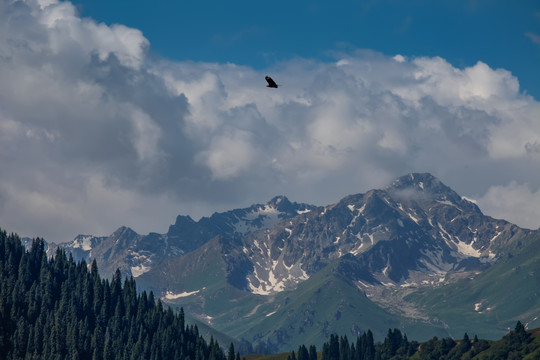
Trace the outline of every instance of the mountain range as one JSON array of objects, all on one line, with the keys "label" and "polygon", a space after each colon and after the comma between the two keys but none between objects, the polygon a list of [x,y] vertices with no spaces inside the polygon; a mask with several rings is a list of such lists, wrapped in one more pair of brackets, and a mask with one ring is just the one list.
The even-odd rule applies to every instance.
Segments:
[{"label": "mountain range", "polygon": [[171,225],[166,234],[150,233],[146,235],[140,235],[128,227],[122,226],[109,236],[99,237],[88,235],[79,235],[69,242],[57,244],[51,243],[48,250],[49,255],[53,255],[57,247],[61,247],[71,252],[76,260],[84,259],[88,262],[95,258],[100,266],[100,272],[106,276],[112,275],[117,268],[121,270],[122,274],[136,278],[148,271],[158,264],[172,258],[177,258],[198,248],[213,238],[219,235],[229,238],[241,237],[248,233],[273,226],[283,219],[294,217],[300,213],[309,211],[315,207],[305,204],[292,203],[284,197],[278,196],[266,204],[259,204],[243,209],[238,209],[222,213],[216,213],[209,217],[204,217],[195,222],[190,216],[177,216],[175,224]]},{"label": "mountain range", "polygon": [[462,197],[431,174],[413,173],[398,178],[388,187],[348,196],[331,205],[317,206],[292,202],[282,195],[267,203],[216,214],[196,221],[187,216],[179,216],[166,234],[140,235],[123,226],[108,237],[79,236],[69,243],[48,245],[51,253],[57,246],[71,251],[75,259],[96,260],[101,274],[108,277],[119,267],[124,275],[135,277],[139,288],[152,291],[166,303],[222,333],[252,346],[251,350],[263,352],[287,351],[301,344],[322,344],[332,332],[353,337],[371,328],[375,337],[383,338],[389,328],[399,328],[412,338],[423,340],[435,335],[461,337],[465,331],[486,338],[499,338],[519,320],[531,326],[540,326],[538,291],[540,283],[540,233],[484,215],[473,202]]}]

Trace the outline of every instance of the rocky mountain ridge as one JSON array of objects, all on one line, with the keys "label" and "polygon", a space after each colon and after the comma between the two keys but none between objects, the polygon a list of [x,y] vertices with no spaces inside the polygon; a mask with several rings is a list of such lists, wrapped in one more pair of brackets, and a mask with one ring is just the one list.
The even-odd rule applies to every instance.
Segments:
[{"label": "rocky mountain ridge", "polygon": [[197,221],[193,220],[190,216],[177,216],[175,224],[170,226],[167,233],[161,234],[152,232],[147,235],[140,235],[128,227],[122,226],[109,236],[78,235],[73,241],[59,244],[52,243],[48,245],[48,254],[53,256],[58,246],[71,252],[76,260],[85,259],[89,264],[94,258],[98,262],[100,270],[103,276],[112,275],[118,267],[125,276],[138,277],[164,261],[181,256],[196,249],[214,237],[220,235],[231,238],[241,237],[250,232],[272,226],[283,219],[292,217],[310,210],[313,206],[306,204],[291,203],[285,196],[276,196],[265,204],[256,204],[246,208],[233,210],[221,213],[215,213],[209,217],[204,217]]},{"label": "rocky mountain ridge", "polygon": [[452,331],[447,322],[407,297],[414,292],[443,288],[463,279],[473,279],[508,257],[532,232],[503,220],[497,220],[483,214],[475,203],[462,197],[431,174],[414,173],[400,177],[387,187],[345,197],[335,204],[320,206],[292,203],[286,197],[276,197],[266,204],[220,213],[195,221],[188,216],[179,216],[166,234],[138,235],[126,227],[105,238],[79,237],[67,247],[97,259],[101,273],[112,273],[118,266],[123,274],[136,276],[140,288],[152,291],[174,308],[183,307],[188,314],[230,336],[276,351],[305,342],[315,343],[333,332],[357,334],[368,328],[382,335],[390,327],[398,326],[421,340],[424,333],[446,336]]},{"label": "rocky mountain ridge", "polygon": [[359,287],[365,289],[375,286],[410,286],[435,285],[443,281],[446,276],[483,270],[497,259],[499,251],[507,244],[524,235],[527,231],[505,221],[484,216],[475,204],[460,197],[453,191],[429,174],[410,174],[397,180],[386,190],[372,190],[362,194],[348,196],[337,203],[299,215],[268,229],[251,233],[242,238],[242,251],[249,260],[253,270],[248,273],[244,289],[257,294],[266,295],[285,290],[293,290],[298,283],[305,280],[331,262],[347,254],[351,255],[357,266],[365,270],[353,277]]}]

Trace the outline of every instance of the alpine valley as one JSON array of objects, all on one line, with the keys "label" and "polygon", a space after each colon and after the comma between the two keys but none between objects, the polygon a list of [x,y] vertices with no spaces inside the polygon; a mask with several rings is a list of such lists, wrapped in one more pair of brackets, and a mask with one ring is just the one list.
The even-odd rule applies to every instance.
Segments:
[{"label": "alpine valley", "polygon": [[540,327],[540,232],[521,228],[511,223],[484,215],[474,203],[460,196],[432,175],[414,173],[398,178],[389,187],[347,196],[334,204],[320,207],[292,202],[280,195],[267,203],[220,213],[195,221],[188,216],[179,216],[166,234],[151,233],[143,236],[124,226],[108,237],[79,236],[69,243],[49,244],[50,256],[58,246],[71,252],[76,260],[97,261],[101,276],[111,276],[118,267],[124,276],[134,276],[140,290],[151,290],[174,309],[184,308],[186,315],[243,344],[245,351],[269,352],[289,351],[303,344],[313,344],[319,347],[334,333],[354,338],[370,328],[376,339],[383,339],[389,328],[398,328],[410,338],[423,341],[434,336],[461,338],[465,332],[493,340],[507,333],[519,319],[530,328]]}]

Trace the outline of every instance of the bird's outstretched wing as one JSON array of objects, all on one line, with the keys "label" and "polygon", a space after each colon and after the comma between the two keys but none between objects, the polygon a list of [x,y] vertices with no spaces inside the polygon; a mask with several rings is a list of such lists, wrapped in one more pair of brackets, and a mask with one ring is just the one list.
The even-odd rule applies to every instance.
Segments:
[{"label": "bird's outstretched wing", "polygon": [[278,88],[278,86],[271,77],[267,76],[265,76],[265,78],[268,83],[267,87],[274,88]]}]

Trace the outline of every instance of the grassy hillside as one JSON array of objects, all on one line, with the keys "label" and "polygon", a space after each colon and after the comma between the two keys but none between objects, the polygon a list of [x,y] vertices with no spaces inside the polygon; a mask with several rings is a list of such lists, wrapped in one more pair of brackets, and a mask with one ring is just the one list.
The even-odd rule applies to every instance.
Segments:
[{"label": "grassy hillside", "polygon": [[522,241],[514,250],[485,272],[473,278],[466,279],[437,289],[420,291],[405,298],[420,305],[426,312],[447,324],[453,331],[453,336],[460,337],[464,332],[475,333],[481,337],[489,339],[496,339],[507,333],[519,319],[531,328],[540,326],[540,234],[535,233]]},{"label": "grassy hillside", "polygon": [[[226,338],[247,341],[265,351],[287,351],[297,349],[300,344],[312,344],[319,347],[334,333],[343,334],[353,338],[371,328],[376,339],[383,339],[389,328],[400,328],[409,335],[424,339],[434,335],[442,336],[447,335],[446,330],[410,319],[403,319],[387,312],[367,298],[353,283],[340,273],[338,260],[299,285],[296,291],[279,293],[272,296],[264,296],[248,293],[232,286],[227,282],[224,263],[221,257],[219,248],[210,243],[187,255],[176,264],[168,264],[169,268],[142,275],[140,280],[145,281],[145,286],[159,283],[173,285],[182,284],[183,295],[174,299],[162,298],[166,303],[176,309],[183,307],[187,315],[200,321],[199,326],[203,330],[202,322],[207,324],[216,330],[215,337],[226,334]],[[155,276],[161,273],[164,277],[158,280],[147,275]],[[163,293],[166,289],[154,287],[154,291]],[[209,329],[208,334],[214,334]]]},{"label": "grassy hillside", "polygon": [[255,313],[235,324],[236,329],[235,336],[243,337],[255,344],[260,341],[278,345],[279,351],[296,350],[300,344],[321,346],[331,334],[342,334],[353,339],[370,328],[373,332],[375,339],[383,339],[389,328],[400,328],[409,333],[427,338],[435,334],[440,336],[446,334],[445,330],[417,321],[409,319],[404,320],[384,310],[370,300],[353,284],[338,272],[338,260],[300,284],[296,291],[276,294],[274,302],[261,305]]},{"label": "grassy hillside", "polygon": [[[263,297],[257,296],[238,289],[228,283],[227,278],[227,266],[222,258],[221,245],[217,238],[198,249],[180,258],[163,264],[149,272],[140,276],[137,281],[142,287],[151,289],[161,296],[163,301],[175,309],[183,307],[187,315],[206,323],[218,330],[234,338],[237,334],[231,331],[230,326],[249,314],[252,310],[265,301]],[[168,289],[178,289],[173,293],[168,291]]]}]

